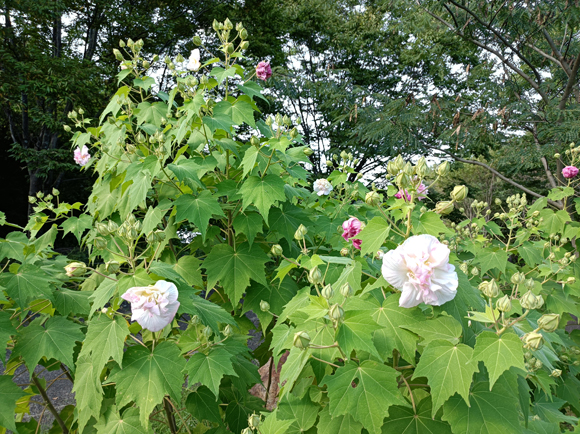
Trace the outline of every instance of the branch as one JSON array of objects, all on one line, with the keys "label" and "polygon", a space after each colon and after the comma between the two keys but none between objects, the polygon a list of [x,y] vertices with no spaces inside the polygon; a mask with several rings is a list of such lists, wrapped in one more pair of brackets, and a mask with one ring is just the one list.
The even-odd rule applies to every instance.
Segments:
[{"label": "branch", "polygon": [[551,48],[554,53],[557,57],[560,62],[561,65],[569,77],[572,75],[572,71],[560,52],[556,46],[553,40],[545,29],[543,27],[542,32],[544,36]]},{"label": "branch", "polygon": [[578,54],[575,60],[573,68],[570,76],[569,77],[568,82],[564,91],[564,95],[563,95],[558,107],[561,110],[565,109],[567,100],[571,93],[573,87],[576,82],[576,78],[580,65],[580,54]]},{"label": "branch", "polygon": [[547,59],[550,60],[555,63],[561,67],[565,70],[567,75],[570,75],[568,74],[567,63],[565,67],[562,62],[546,53],[542,50],[534,46],[533,44],[527,43],[526,45]]},{"label": "branch", "polygon": [[42,387],[35,374],[33,372],[32,376],[32,380],[36,387],[37,387],[49,410],[54,417],[61,429],[64,434],[69,434],[69,431],[66,425],[53,405],[51,401],[43,387]]},{"label": "branch", "polygon": [[[556,188],[557,184],[550,170],[546,157],[542,155],[540,159],[544,168],[544,170],[548,179],[549,183],[552,188]],[[537,149],[541,154],[541,146],[537,137],[537,125],[533,125],[532,134]]]},{"label": "branch", "polygon": [[[529,189],[507,177],[502,174],[488,165],[482,162],[475,160],[469,160],[458,157],[448,151],[426,145],[424,145],[428,148],[442,152],[448,155],[457,161],[469,164],[477,165],[485,168],[492,173],[504,181],[518,188],[531,196],[539,198],[543,198],[545,197]],[[564,209],[562,204],[549,199],[546,199],[548,203],[555,208],[560,209]]]}]

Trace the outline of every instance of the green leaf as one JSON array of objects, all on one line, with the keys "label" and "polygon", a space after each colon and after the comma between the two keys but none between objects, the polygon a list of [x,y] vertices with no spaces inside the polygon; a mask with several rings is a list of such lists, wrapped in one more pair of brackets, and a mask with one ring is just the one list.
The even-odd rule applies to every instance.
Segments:
[{"label": "green leaf", "polygon": [[254,169],[259,153],[259,148],[254,146],[250,146],[246,151],[243,159],[241,165],[244,168],[242,176],[244,177],[250,172]]},{"label": "green leaf", "polygon": [[228,68],[227,70],[223,68],[219,67],[214,67],[211,71],[210,75],[215,77],[220,84],[224,81],[226,77],[231,77],[235,75],[236,73],[236,68],[232,67]]},{"label": "green leaf", "polygon": [[318,416],[319,406],[312,403],[307,393],[301,399],[292,394],[286,394],[284,398],[278,404],[278,419],[291,419],[295,420],[298,427],[297,432],[305,432],[313,426]]},{"label": "green leaf", "polygon": [[331,416],[351,415],[354,420],[360,422],[370,433],[380,434],[384,418],[389,415],[389,408],[393,405],[407,406],[406,402],[402,397],[398,389],[397,379],[400,374],[388,366],[372,361],[363,361],[360,366],[350,360],[345,366],[338,368],[334,374],[325,377],[322,383],[328,386],[329,407]]},{"label": "green leaf", "polygon": [[578,418],[563,413],[561,409],[567,405],[566,401],[555,396],[548,396],[543,392],[538,395],[533,405],[533,410],[542,420],[554,423],[564,423],[576,425],[578,424]]},{"label": "green leaf", "polygon": [[539,224],[539,229],[543,231],[548,235],[553,233],[558,234],[563,228],[565,223],[570,221],[570,216],[566,211],[562,210],[555,212],[550,209],[544,209],[540,211],[540,219],[543,219],[542,223]]},{"label": "green leaf", "polygon": [[352,418],[349,414],[338,416],[330,416],[329,407],[327,407],[319,413],[320,418],[318,424],[317,423],[318,434],[360,434],[363,427],[363,425]]},{"label": "green leaf", "polygon": [[241,233],[245,234],[248,240],[249,245],[251,246],[257,234],[262,232],[263,228],[263,219],[258,213],[252,212],[247,212],[245,213],[241,213],[235,218],[233,223],[234,229],[237,233]]},{"label": "green leaf", "polygon": [[291,347],[288,357],[282,367],[280,374],[280,384],[286,383],[280,390],[279,398],[282,399],[286,392],[291,391],[298,377],[309,359],[310,353],[308,350],[302,350],[295,347]]},{"label": "green leaf", "polygon": [[255,128],[254,111],[250,103],[249,102],[238,99],[233,104],[228,101],[222,101],[216,104],[213,111],[215,117],[226,117],[232,120],[234,125],[242,125],[244,122],[249,125]]},{"label": "green leaf", "polygon": [[157,127],[161,127],[161,119],[165,117],[167,113],[167,105],[163,102],[156,102],[152,104],[148,102],[141,102],[136,109],[138,109],[137,114],[138,125],[145,123],[151,124]]},{"label": "green leaf", "polygon": [[416,323],[405,324],[400,326],[417,334],[423,338],[422,345],[426,345],[433,340],[445,340],[453,344],[457,344],[462,333],[462,328],[460,323],[452,317],[446,316],[441,316],[436,318]]},{"label": "green leaf", "polygon": [[219,204],[217,195],[215,198],[209,190],[203,190],[197,197],[187,194],[181,195],[175,202],[176,212],[177,210],[176,219],[178,221],[187,220],[196,225],[201,233],[204,240],[208,224],[213,215],[225,217],[225,215]]},{"label": "green leaf", "polygon": [[188,285],[202,288],[204,286],[200,268],[201,261],[193,256],[182,256],[178,261],[173,267],[176,272],[186,281]]},{"label": "green leaf", "polygon": [[238,84],[238,89],[250,97],[258,97],[267,102],[269,101],[263,96],[261,92],[263,89],[256,82],[252,81],[249,81],[244,84]]},{"label": "green leaf", "polygon": [[215,245],[204,261],[203,267],[206,268],[208,277],[207,288],[212,289],[218,280],[233,304],[237,303],[241,298],[246,289],[250,283],[250,278],[259,283],[266,285],[264,264],[271,260],[256,244],[249,247],[247,243],[242,243],[235,251],[232,247],[226,244]]},{"label": "green leaf", "polygon": [[[308,225],[309,221],[308,215],[301,209],[287,202],[282,205],[284,206],[272,209],[269,215],[268,225],[272,230],[277,232],[289,242],[293,242],[295,232],[300,224]],[[336,227],[334,229],[336,232]]]},{"label": "green leaf", "polygon": [[[277,418],[277,411],[275,410],[266,417],[262,423],[259,428],[262,434],[286,434],[291,425],[296,421],[292,420],[281,420]],[[332,434],[339,434],[338,432]]]},{"label": "green leaf", "polygon": [[148,427],[150,415],[156,405],[160,404],[166,394],[177,402],[181,402],[181,393],[184,380],[182,372],[186,361],[181,357],[179,348],[173,343],[165,341],[156,346],[153,352],[142,346],[138,345],[128,348],[123,357],[123,368],[115,367],[107,380],[116,383],[116,405],[121,408],[132,401],[140,408],[140,422],[143,427]]},{"label": "green leaf", "polygon": [[489,269],[495,268],[502,272],[505,272],[508,257],[507,253],[503,250],[495,250],[495,251],[491,248],[485,248],[477,252],[476,258],[480,265],[480,275],[484,275]]},{"label": "green leaf", "polygon": [[517,400],[509,394],[490,391],[487,383],[477,383],[469,395],[470,407],[458,394],[451,397],[444,405],[444,411],[442,419],[448,422],[451,426],[453,433],[472,434],[496,434],[500,433],[518,434],[523,432],[519,422]]},{"label": "green leaf", "polygon": [[13,382],[12,376],[2,375],[0,377],[0,426],[11,430],[17,432],[15,424],[14,414],[16,407],[16,401],[27,394]]},{"label": "green leaf", "polygon": [[136,408],[127,408],[121,417],[117,411],[117,406],[111,406],[107,411],[105,415],[101,417],[99,424],[95,425],[98,434],[148,434],[153,432],[149,427],[145,431],[139,420],[139,410]]},{"label": "green leaf", "polygon": [[382,434],[389,434],[393,433],[400,434],[451,434],[451,428],[448,423],[441,421],[438,417],[433,418],[431,415],[432,411],[432,406],[431,397],[426,397],[417,404],[416,412],[407,407],[393,406],[390,410],[390,416],[386,419],[382,429]]},{"label": "green leaf", "polygon": [[389,234],[390,230],[390,225],[384,218],[377,216],[370,220],[365,227],[355,238],[362,240],[361,249],[361,255],[372,254],[373,256],[382,245]]},{"label": "green leaf", "polygon": [[12,324],[10,319],[11,315],[7,312],[0,311],[0,356],[3,356],[0,360],[4,360],[6,345],[11,336],[16,335],[16,330]]},{"label": "green leaf", "polygon": [[90,295],[89,299],[93,302],[89,315],[90,318],[97,309],[104,307],[115,293],[117,289],[117,283],[114,279],[116,275],[112,274],[108,277],[112,278],[105,278],[94,292]]},{"label": "green leaf", "polygon": [[419,219],[413,221],[413,230],[415,234],[429,234],[435,236],[437,236],[442,233],[448,233],[449,230],[442,221],[440,216],[434,212],[426,212],[421,215]]},{"label": "green leaf", "polygon": [[473,359],[477,361],[482,361],[486,367],[489,375],[490,385],[490,391],[499,377],[513,366],[526,371],[524,360],[522,343],[519,337],[512,333],[505,333],[498,337],[497,334],[489,331],[484,331],[478,336],[474,350]]},{"label": "green leaf", "polygon": [[400,294],[394,294],[389,296],[383,301],[382,306],[378,308],[372,313],[372,318],[382,327],[374,332],[373,341],[383,360],[387,360],[392,357],[392,353],[394,349],[398,350],[406,361],[415,365],[415,360],[416,344],[418,340],[417,336],[401,327],[407,325],[416,324],[425,320],[419,308],[403,308],[399,306]]},{"label": "green leaf", "polygon": [[381,327],[369,316],[368,311],[347,311],[344,315],[344,319],[338,329],[336,339],[341,348],[348,357],[354,349],[368,352],[375,355],[380,358],[379,354],[373,343],[372,336],[373,332]]},{"label": "green leaf", "polygon": [[[242,314],[251,310],[256,313],[260,321],[261,326],[264,332],[274,317],[272,314],[279,315],[281,314],[285,305],[296,295],[298,288],[295,282],[290,278],[286,278],[278,285],[269,285],[265,286],[260,284],[253,284],[248,289],[244,301]],[[270,312],[262,312],[260,308],[260,303],[262,300],[270,303]]]},{"label": "green leaf", "polygon": [[243,209],[246,209],[249,205],[254,204],[258,209],[265,221],[268,221],[268,215],[271,208],[278,205],[278,202],[284,202],[286,198],[284,191],[284,182],[278,175],[266,175],[263,179],[257,176],[250,176],[243,184],[240,189],[240,193],[243,199]]},{"label": "green leaf", "polygon": [[205,172],[204,167],[200,165],[193,159],[188,159],[181,157],[176,163],[169,164],[168,167],[176,176],[180,182],[183,182],[194,190],[198,187],[204,187],[203,183],[199,180],[199,176],[203,176]]},{"label": "green leaf", "polygon": [[199,318],[202,324],[210,327],[216,335],[220,333],[219,323],[229,324],[236,326],[237,324],[229,312],[220,306],[194,294],[192,292],[186,293],[182,291],[179,294],[179,300],[181,304],[178,310],[180,313],[184,312],[193,315],[198,315]]},{"label": "green leaf", "polygon": [[78,359],[76,365],[76,373],[72,391],[75,395],[78,414],[79,432],[81,432],[92,416],[97,420],[99,419],[102,400],[103,396],[103,392],[100,380],[100,376],[102,369],[93,358],[85,354],[81,354]]},{"label": "green leaf", "polygon": [[129,333],[127,321],[122,316],[116,316],[110,320],[105,314],[90,320],[88,324],[88,330],[80,355],[90,356],[97,371],[100,371],[111,358],[116,361],[119,366],[122,366],[124,344],[125,340]]},{"label": "green leaf", "polygon": [[21,309],[25,310],[29,302],[40,298],[52,300],[51,278],[39,268],[33,265],[23,265],[18,268],[17,274],[7,273],[0,274],[0,285],[4,286],[9,297],[15,301]]},{"label": "green leaf", "polygon": [[237,376],[232,364],[232,356],[225,348],[216,348],[211,350],[209,354],[197,353],[193,354],[187,363],[185,369],[189,377],[189,383],[192,384],[199,382],[203,385],[208,387],[213,394],[216,401],[219,394],[219,388],[221,380],[224,375],[230,375]]},{"label": "green leaf", "polygon": [[55,307],[61,315],[66,316],[70,314],[87,315],[90,310],[89,298],[91,293],[87,291],[78,291],[62,288],[54,292]]},{"label": "green leaf", "polygon": [[155,81],[153,78],[145,76],[143,79],[139,78],[135,78],[133,81],[134,86],[137,87],[144,89],[146,92],[154,83],[155,85]]},{"label": "green leaf", "polygon": [[193,416],[199,420],[208,420],[211,422],[221,423],[222,421],[219,409],[219,405],[214,394],[204,385],[198,387],[196,391],[189,394],[186,399],[185,406],[188,412]]},{"label": "green leaf", "polygon": [[466,403],[469,403],[469,390],[471,383],[473,374],[478,371],[477,362],[472,359],[473,349],[467,345],[461,344],[455,345],[447,341],[440,340],[436,340],[429,343],[425,349],[414,373],[413,378],[423,377],[427,377],[428,381],[434,401],[432,412],[433,416],[445,401],[457,392],[463,397]]},{"label": "green leaf", "polygon": [[82,342],[85,336],[80,330],[81,326],[61,316],[49,318],[46,322],[45,327],[40,326],[36,321],[21,330],[17,336],[17,342],[13,353],[13,357],[22,356],[27,367],[31,374],[42,357],[53,358],[65,364],[69,369],[74,370],[73,353],[73,349],[76,341]]},{"label": "green leaf", "polygon": [[81,238],[84,231],[93,227],[92,220],[93,220],[91,216],[86,214],[83,214],[78,217],[70,217],[61,224],[64,231],[63,236],[71,232],[76,238],[79,243],[81,242]]},{"label": "green leaf", "polygon": [[517,248],[517,251],[528,266],[533,267],[543,262],[542,250],[532,244],[533,243],[526,242],[524,244]]}]

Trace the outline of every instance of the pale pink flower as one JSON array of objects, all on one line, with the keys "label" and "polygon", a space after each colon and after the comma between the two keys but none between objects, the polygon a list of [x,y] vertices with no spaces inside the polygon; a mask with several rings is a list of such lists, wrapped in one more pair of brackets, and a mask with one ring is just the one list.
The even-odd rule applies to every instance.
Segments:
[{"label": "pale pink flower", "polygon": [[313,189],[315,193],[317,193],[318,196],[327,195],[333,190],[333,187],[329,181],[325,179],[321,178],[322,179],[317,179],[313,184]]},{"label": "pale pink flower", "polygon": [[261,60],[256,68],[256,76],[260,79],[265,81],[266,80],[272,76],[272,71],[269,63],[262,61]]},{"label": "pale pink flower", "polygon": [[567,166],[562,169],[562,175],[566,178],[573,178],[577,176],[579,172],[579,169],[574,166]]},{"label": "pale pink flower", "polygon": [[402,292],[399,303],[401,307],[410,308],[422,303],[433,305],[441,305],[453,299],[457,293],[458,277],[454,266],[449,263],[450,249],[433,236],[425,234],[411,237],[395,249],[383,254],[382,275],[391,285]]},{"label": "pale pink flower", "polygon": [[132,320],[138,322],[143,328],[153,332],[160,331],[172,321],[180,304],[177,300],[178,298],[178,290],[174,284],[163,280],[159,280],[153,286],[143,287],[133,287],[127,290],[121,297],[131,303]]},{"label": "pale pink flower", "polygon": [[83,145],[82,149],[78,146],[74,151],[74,158],[75,162],[81,166],[84,166],[90,160],[91,156],[88,151],[89,151],[86,145]]},{"label": "pale pink flower", "polygon": [[[416,187],[417,199],[421,201],[427,197],[428,191],[427,187],[422,182]],[[411,195],[407,189],[402,190],[401,188],[394,196],[398,199],[405,198],[406,201],[411,201]]]},{"label": "pale pink flower", "polygon": [[200,50],[198,49],[193,49],[191,53],[188,64],[187,69],[191,71],[196,72],[201,68],[200,55]]},{"label": "pale pink flower", "polygon": [[355,248],[360,250],[362,241],[359,239],[354,239],[353,237],[359,234],[362,229],[362,223],[355,217],[351,217],[351,218],[343,222],[342,227],[344,231],[342,236],[346,241],[351,240]]}]

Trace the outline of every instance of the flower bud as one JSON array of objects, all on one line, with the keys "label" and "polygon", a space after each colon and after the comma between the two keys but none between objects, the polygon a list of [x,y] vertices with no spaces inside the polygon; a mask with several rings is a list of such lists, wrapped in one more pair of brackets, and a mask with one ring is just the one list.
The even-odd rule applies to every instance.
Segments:
[{"label": "flower bud", "polygon": [[64,128],[65,132],[71,132],[71,127],[67,125],[63,125],[63,130]]},{"label": "flower bud", "polygon": [[283,248],[278,244],[274,244],[271,249],[270,251],[273,256],[281,256],[283,252]]},{"label": "flower bud", "polygon": [[263,300],[261,300],[260,303],[260,307],[261,311],[266,312],[268,312],[270,309],[270,305],[267,301]]},{"label": "flower bud", "polygon": [[533,278],[529,278],[524,282],[524,286],[528,289],[533,289],[535,285],[535,282]]},{"label": "flower bud", "polygon": [[559,314],[552,313],[550,314],[546,314],[542,315],[538,321],[538,327],[547,332],[553,332],[557,330],[559,325],[560,318]]},{"label": "flower bud", "polygon": [[225,47],[225,51],[226,50],[228,54],[232,54],[234,51],[234,47],[232,43],[227,43]]},{"label": "flower bud", "polygon": [[496,302],[496,307],[499,311],[504,312],[508,312],[511,310],[512,306],[511,300],[509,296],[507,295],[502,296],[504,297],[499,298]]},{"label": "flower bud", "polygon": [[82,262],[73,262],[65,266],[66,275],[69,277],[76,277],[84,275],[86,271],[86,266],[87,265]]},{"label": "flower bud", "polygon": [[249,428],[256,430],[260,424],[261,420],[260,421],[260,416],[254,413],[248,417],[248,422]]},{"label": "flower bud", "polygon": [[415,166],[415,172],[418,176],[423,177],[426,173],[428,168],[425,157],[422,156],[418,161],[416,165]]},{"label": "flower bud", "polygon": [[449,163],[448,161],[444,161],[438,166],[437,170],[437,174],[442,177],[447,175],[449,173],[450,169]]},{"label": "flower bud", "polygon": [[384,255],[384,252],[382,250],[378,250],[375,255],[375,258],[379,260],[382,260]]},{"label": "flower bud", "polygon": [[308,278],[309,282],[315,285],[322,283],[322,274],[318,268],[317,266],[311,269],[309,273]]},{"label": "flower bud", "polygon": [[334,320],[335,321],[341,321],[344,317],[344,312],[343,308],[339,305],[335,304],[330,308],[329,313],[330,318]]},{"label": "flower bud", "polygon": [[468,264],[465,262],[464,262],[460,264],[460,267],[459,267],[462,272],[467,275],[469,270],[468,268]]},{"label": "flower bud", "polygon": [[107,244],[107,243],[104,239],[100,237],[96,237],[94,240],[94,244],[97,249],[102,250],[106,248]]},{"label": "flower bud", "polygon": [[566,283],[570,285],[574,284],[576,280],[575,277],[568,277],[568,280],[567,278]]},{"label": "flower bud", "polygon": [[411,179],[408,174],[404,172],[400,172],[396,177],[395,179],[395,183],[398,187],[402,189],[410,185]]},{"label": "flower bud", "polygon": [[389,161],[387,164],[387,171],[391,176],[395,176],[398,174],[399,170],[394,162],[395,161]]},{"label": "flower bud", "polygon": [[282,124],[282,119],[283,119],[281,114],[279,113],[278,112],[275,116],[275,121],[278,126],[281,126]]},{"label": "flower bud", "polygon": [[346,282],[341,286],[340,291],[341,295],[344,297],[349,297],[353,295],[354,293],[353,289],[349,283],[347,282]]},{"label": "flower bud", "polygon": [[228,323],[222,331],[222,334],[226,337],[232,336],[234,333],[232,326],[229,324]]},{"label": "flower bud", "polygon": [[332,298],[334,295],[334,291],[331,285],[329,284],[322,289],[321,294],[323,297],[327,299],[327,300]]},{"label": "flower bud", "polygon": [[435,208],[435,212],[442,215],[446,215],[452,212],[454,208],[454,206],[453,201],[441,201],[437,203]]},{"label": "flower bud", "polygon": [[28,201],[31,205],[32,204],[36,203],[37,199],[37,198],[33,196],[29,196]]},{"label": "flower bud", "polygon": [[248,33],[246,29],[242,29],[240,32],[240,38],[244,40],[248,38]]},{"label": "flower bud", "polygon": [[540,334],[535,332],[531,332],[524,335],[522,339],[524,343],[524,348],[529,350],[535,351],[539,350],[543,345],[543,336]]},{"label": "flower bud", "polygon": [[107,261],[105,267],[106,272],[110,274],[114,274],[118,272],[120,268],[120,266],[119,262],[115,261]]},{"label": "flower bud", "polygon": [[111,233],[115,233],[118,229],[118,225],[114,222],[115,221],[109,220],[107,224],[108,231]]},{"label": "flower bud", "polygon": [[522,307],[522,308],[530,310],[535,308],[537,302],[536,300],[536,296],[530,291],[532,290],[528,290],[520,299],[520,303]]},{"label": "flower bud", "polygon": [[247,50],[249,46],[249,42],[248,41],[245,41],[241,42],[240,46],[241,50]]},{"label": "flower bud", "polygon": [[304,349],[308,348],[310,344],[310,337],[307,332],[303,331],[301,331],[294,334],[293,345],[298,348],[303,350]]},{"label": "flower bud", "polygon": [[349,249],[345,247],[340,250],[340,253],[343,258],[344,257],[348,256],[349,253]]},{"label": "flower bud", "polygon": [[560,377],[562,373],[562,371],[558,369],[553,369],[550,375],[550,376],[556,378]]},{"label": "flower bud", "polygon": [[95,228],[98,233],[102,236],[106,236],[110,235],[110,233],[108,229],[108,225],[102,222],[98,222],[96,223],[95,224]]},{"label": "flower bud", "polygon": [[202,44],[202,41],[200,37],[196,35],[195,37],[194,35],[193,41],[194,45],[199,46]]},{"label": "flower bud", "polygon": [[214,20],[212,24],[212,28],[217,32],[218,31],[220,26],[219,22],[215,19]]},{"label": "flower bud", "polygon": [[483,281],[479,284],[478,289],[487,297],[493,298],[499,295],[499,288],[497,284],[493,278],[491,281]]},{"label": "flower bud", "polygon": [[268,116],[265,122],[267,126],[271,126],[274,122],[274,120],[272,116]]},{"label": "flower bud", "polygon": [[473,267],[471,270],[471,274],[474,276],[480,275],[479,274],[479,269],[477,267]]},{"label": "flower bud", "polygon": [[207,326],[203,328],[202,332],[203,336],[207,339],[211,338],[212,334],[213,336],[213,331],[210,326]]},{"label": "flower bud", "polygon": [[190,323],[194,326],[200,324],[200,319],[198,315],[193,315],[190,320]]},{"label": "flower bud", "polygon": [[232,23],[229,19],[230,18],[226,18],[226,19],[223,24],[223,27],[227,30],[232,30],[234,27]]},{"label": "flower bud", "polygon": [[311,148],[307,147],[308,148],[304,148],[303,152],[306,156],[310,156],[313,155],[314,151]]},{"label": "flower bud", "polygon": [[381,203],[381,198],[379,194],[375,191],[369,191],[365,196],[365,203],[368,205],[373,206],[377,206]]},{"label": "flower bud", "polygon": [[453,200],[457,202],[462,202],[467,197],[468,193],[468,189],[465,185],[461,185],[459,186],[455,186],[453,190],[450,195],[452,199]]},{"label": "flower bud", "polygon": [[308,231],[308,229],[302,224],[300,224],[300,225],[296,231],[294,237],[297,240],[303,240]]},{"label": "flower bud", "polygon": [[525,283],[526,280],[525,275],[524,273],[515,272],[511,277],[511,283],[518,285]]},{"label": "flower bud", "polygon": [[248,427],[244,428],[241,432],[241,434],[254,434],[253,430],[251,428]]},{"label": "flower bud", "polygon": [[122,53],[119,50],[115,48],[114,50],[113,48],[113,52],[117,60],[122,61],[124,60]]}]

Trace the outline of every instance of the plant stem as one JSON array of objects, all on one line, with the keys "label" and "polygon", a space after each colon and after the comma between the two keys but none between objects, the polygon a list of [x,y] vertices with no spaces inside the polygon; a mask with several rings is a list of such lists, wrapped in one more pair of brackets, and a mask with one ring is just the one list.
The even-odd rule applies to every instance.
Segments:
[{"label": "plant stem", "polygon": [[48,409],[54,417],[61,429],[63,434],[69,434],[69,431],[66,425],[53,405],[51,401],[43,387],[42,387],[35,374],[33,372],[32,376],[32,380],[36,387],[38,388],[39,392],[46,404]]},{"label": "plant stem", "polygon": [[405,384],[409,392],[410,397],[414,413],[416,414],[416,406],[414,400],[413,394],[409,384],[405,378],[404,375],[401,375],[401,377]]},{"label": "plant stem", "polygon": [[165,395],[164,402],[164,408],[166,413],[168,426],[172,434],[177,434],[177,427],[175,419],[173,412],[172,404],[169,397]]}]

